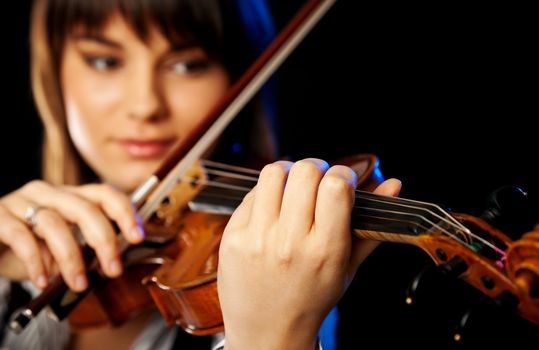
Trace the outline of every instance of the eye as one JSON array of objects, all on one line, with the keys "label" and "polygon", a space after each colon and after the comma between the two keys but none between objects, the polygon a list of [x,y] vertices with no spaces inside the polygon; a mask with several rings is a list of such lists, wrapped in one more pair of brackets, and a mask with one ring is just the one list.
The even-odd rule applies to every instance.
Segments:
[{"label": "eye", "polygon": [[88,65],[98,71],[108,71],[116,68],[120,65],[120,61],[114,57],[108,56],[91,56],[89,55],[84,57],[85,60]]},{"label": "eye", "polygon": [[192,74],[200,72],[207,70],[210,65],[209,60],[205,59],[189,59],[185,60],[180,60],[176,61],[169,65],[169,69],[173,71],[174,73],[179,74]]}]

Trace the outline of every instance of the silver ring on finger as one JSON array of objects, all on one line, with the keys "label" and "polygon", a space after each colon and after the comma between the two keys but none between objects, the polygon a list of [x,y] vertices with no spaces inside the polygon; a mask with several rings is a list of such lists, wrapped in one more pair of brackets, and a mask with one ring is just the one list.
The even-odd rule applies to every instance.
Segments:
[{"label": "silver ring on finger", "polygon": [[37,215],[41,209],[46,209],[46,207],[40,206],[29,206],[26,210],[24,214],[24,219],[28,227],[33,230],[34,228],[37,224]]}]

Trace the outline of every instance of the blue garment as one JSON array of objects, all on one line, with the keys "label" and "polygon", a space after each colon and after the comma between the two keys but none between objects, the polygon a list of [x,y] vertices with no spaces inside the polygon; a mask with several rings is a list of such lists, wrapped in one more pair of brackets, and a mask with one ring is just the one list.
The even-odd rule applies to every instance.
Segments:
[{"label": "blue garment", "polygon": [[319,337],[321,345],[324,350],[336,350],[337,346],[336,337],[337,326],[338,320],[338,310],[336,306],[335,306],[328,315],[323,322],[319,331]]}]

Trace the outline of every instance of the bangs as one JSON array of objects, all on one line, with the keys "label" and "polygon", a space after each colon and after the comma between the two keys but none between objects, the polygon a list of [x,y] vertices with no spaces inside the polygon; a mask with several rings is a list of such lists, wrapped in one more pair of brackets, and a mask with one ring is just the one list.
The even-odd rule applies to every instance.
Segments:
[{"label": "bangs", "polygon": [[60,55],[66,38],[75,28],[81,26],[92,35],[101,32],[113,14],[120,14],[132,28],[137,35],[142,41],[146,42],[152,27],[157,28],[166,39],[174,46],[179,46],[187,41],[202,47],[213,59],[222,60],[219,54],[223,49],[223,26],[221,15],[220,1],[210,0],[50,0],[46,17],[50,43],[55,57],[54,61],[59,62]]}]

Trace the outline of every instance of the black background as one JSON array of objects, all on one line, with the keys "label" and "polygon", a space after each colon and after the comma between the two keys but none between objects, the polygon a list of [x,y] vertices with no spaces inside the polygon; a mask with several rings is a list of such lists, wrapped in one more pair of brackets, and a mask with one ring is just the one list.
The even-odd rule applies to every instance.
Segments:
[{"label": "black background", "polygon": [[[531,126],[538,115],[535,100],[537,89],[537,55],[533,49],[532,23],[527,16],[531,11],[513,6],[432,5],[428,7],[381,4],[358,4],[352,1],[338,1],[336,5],[278,71],[279,94],[278,113],[280,119],[282,152],[296,159],[311,156],[329,159],[353,153],[370,152],[380,156],[382,170],[386,177],[397,177],[404,182],[403,192],[419,199],[443,203],[456,210],[470,212],[482,209],[484,198],[497,187],[510,184],[522,186],[536,204],[539,168],[535,165],[536,129]],[[39,175],[35,160],[39,155],[40,125],[36,118],[29,87],[28,64],[28,0],[6,4],[11,21],[2,23],[5,41],[3,60],[6,88],[2,98],[4,110],[1,144],[4,157],[1,186],[4,191]],[[278,28],[291,17],[301,3],[297,0],[282,2],[271,0]]]},{"label": "black background", "polygon": [[[386,177],[397,177],[403,181],[402,196],[443,204],[457,211],[478,215],[484,210],[484,200],[490,192],[503,185],[518,185],[528,192],[530,206],[518,220],[528,228],[539,219],[539,170],[537,166],[537,129],[532,126],[539,115],[537,108],[537,41],[532,30],[532,9],[510,4],[396,4],[349,1],[339,2],[283,65],[279,72],[279,112],[282,151],[293,158],[314,157],[330,159],[354,153],[369,152],[379,156],[381,169]],[[410,312],[403,304],[403,292],[411,278],[431,262],[414,247],[384,244],[360,270],[354,284],[343,302],[342,315],[346,316],[341,328],[343,340],[355,336],[374,341],[378,346],[414,343],[425,337],[435,349],[447,347],[445,332],[448,320],[456,319],[449,306],[461,301],[434,300],[424,310]],[[4,43],[2,65],[5,74],[1,133],[2,167],[0,174],[0,193],[5,193],[40,175],[38,165],[41,127],[36,117],[29,90],[28,61],[28,2],[18,1],[4,4],[7,16],[16,20],[2,23]],[[272,0],[277,28],[288,20],[302,2],[297,0],[278,1]]]}]

